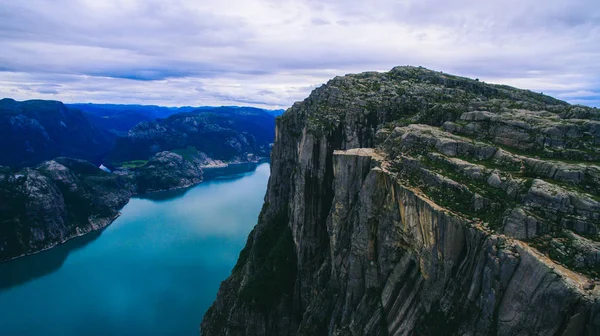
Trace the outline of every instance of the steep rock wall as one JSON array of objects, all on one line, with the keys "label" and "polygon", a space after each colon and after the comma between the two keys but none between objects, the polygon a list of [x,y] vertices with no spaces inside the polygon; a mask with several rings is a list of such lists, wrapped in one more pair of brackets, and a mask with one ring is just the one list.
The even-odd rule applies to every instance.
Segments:
[{"label": "steep rock wall", "polygon": [[[469,135],[468,112],[483,109],[502,115],[511,114],[513,127],[524,126],[517,118],[533,118],[541,111],[553,111],[550,116],[535,119],[537,123],[566,123],[587,133],[599,116],[596,110],[570,106],[553,98],[502,86],[494,86],[419,68],[399,67],[385,74],[371,73],[338,77],[313,92],[304,102],[296,104],[278,119],[269,185],[261,215],[230,277],[221,286],[217,299],[202,321],[202,335],[487,335],[524,335],[535,334],[594,335],[600,332],[598,293],[593,279],[594,269],[560,262],[548,247],[564,241],[563,235],[573,233],[576,241],[593,251],[596,237],[585,238],[575,234],[573,223],[585,222],[585,233],[594,232],[593,211],[597,194],[583,195],[580,190],[566,191],[584,211],[568,206],[569,223],[538,211],[530,200],[545,200],[548,209],[563,202],[538,181],[541,176],[527,176],[541,167],[520,158],[534,153],[522,141],[506,145],[512,128],[502,137],[496,127],[491,140],[485,132]],[[535,131],[557,141],[535,142],[543,147],[542,158],[563,158],[593,161],[598,153],[600,134],[589,134],[584,142],[558,141],[565,134],[548,131],[551,125],[538,125]],[[530,237],[517,237],[522,225],[540,228]],[[549,163],[562,173],[576,166],[567,162]],[[579,170],[595,172],[596,166],[584,162]],[[567,247],[564,253],[584,253],[586,258],[593,254]],[[545,243],[532,241],[548,233]],[[589,118],[583,124],[567,118]]]}]

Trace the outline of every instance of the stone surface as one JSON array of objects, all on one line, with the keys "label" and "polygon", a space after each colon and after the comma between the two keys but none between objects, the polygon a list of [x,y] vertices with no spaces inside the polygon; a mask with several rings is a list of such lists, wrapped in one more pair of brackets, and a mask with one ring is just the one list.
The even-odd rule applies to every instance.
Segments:
[{"label": "stone surface", "polygon": [[[278,119],[269,185],[261,215],[230,277],[222,283],[217,299],[202,321],[201,333],[205,335],[600,335],[600,291],[595,283],[597,250],[597,176],[600,133],[596,129],[600,114],[596,109],[570,105],[550,97],[505,86],[492,85],[421,68],[397,67],[386,73],[366,73],[335,78],[313,91],[305,101],[295,104]],[[286,274],[278,287],[269,281],[276,274]]]},{"label": "stone surface", "polygon": [[59,158],[43,163],[35,169],[29,168],[17,172],[5,167],[0,168],[0,209],[2,214],[0,218],[0,262],[26,254],[34,253],[54,246],[76,236],[105,227],[117,217],[121,208],[128,202],[134,188],[129,179],[107,173],[86,161],[67,158]]},{"label": "stone surface", "polygon": [[202,162],[198,159],[194,160],[186,160],[180,155],[167,151],[160,152],[153,156],[146,165],[135,170],[133,173],[137,188],[136,189],[138,193],[154,192],[158,191],[188,187],[200,183],[202,180],[203,173],[201,167]]}]

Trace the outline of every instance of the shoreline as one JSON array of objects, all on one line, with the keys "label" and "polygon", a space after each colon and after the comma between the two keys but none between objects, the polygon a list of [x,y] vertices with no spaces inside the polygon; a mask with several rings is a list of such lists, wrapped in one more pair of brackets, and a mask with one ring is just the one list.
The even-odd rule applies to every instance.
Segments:
[{"label": "shoreline", "polygon": [[[96,223],[91,223],[84,229],[78,227],[75,231],[76,233],[58,241],[49,244],[40,249],[5,259],[0,259],[0,264],[10,262],[25,257],[37,254],[46,251],[63,244],[73,239],[84,236],[89,233],[104,230],[109,226],[117,219],[121,216],[121,210],[129,203],[132,198],[143,198],[142,195],[152,195],[156,196],[157,194],[175,191],[183,191],[186,189],[190,189],[201,184],[206,181],[215,180],[222,176],[226,176],[229,174],[224,174],[219,176],[213,176],[207,179],[203,179],[197,183],[184,186],[160,190],[137,194],[137,193],[132,194],[124,205],[119,209],[117,214],[111,218],[97,219]],[[244,165],[254,165],[254,168],[263,163],[268,163],[270,159],[264,158],[257,161],[228,163],[227,166],[219,167],[201,168],[204,169],[208,169],[212,171],[227,170],[227,168],[238,167]],[[233,173],[228,175],[234,176],[241,174],[243,173]],[[106,224],[98,223],[106,220]]]},{"label": "shoreline", "polygon": [[135,198],[133,197],[142,198],[139,196],[148,195],[154,195],[166,192],[179,191],[190,188],[192,188],[205,182],[206,182],[218,179],[223,176],[231,176],[231,177],[251,171],[252,170],[248,170],[243,172],[235,172],[228,174],[216,175],[205,178],[204,172],[207,171],[214,173],[220,171],[226,171],[229,169],[247,165],[253,165],[255,169],[259,164],[271,162],[266,158],[255,161],[226,163],[228,164],[224,166],[202,167],[203,175],[202,179],[200,182],[187,185],[165,189],[148,191],[143,193],[135,193],[129,198]]},{"label": "shoreline", "polygon": [[6,259],[0,260],[0,264],[6,263],[14,260],[33,255],[46,251],[63,244],[73,239],[84,236],[92,232],[101,231],[103,230],[113,223],[116,219],[120,217],[122,213],[120,211],[122,209],[129,203],[130,198],[125,205],[121,208],[117,214],[111,218],[107,218],[107,224],[96,227],[93,225],[90,226],[91,230],[76,230],[77,233],[66,238],[51,244],[45,246],[41,249],[35,251],[22,254],[18,256],[13,257]]}]

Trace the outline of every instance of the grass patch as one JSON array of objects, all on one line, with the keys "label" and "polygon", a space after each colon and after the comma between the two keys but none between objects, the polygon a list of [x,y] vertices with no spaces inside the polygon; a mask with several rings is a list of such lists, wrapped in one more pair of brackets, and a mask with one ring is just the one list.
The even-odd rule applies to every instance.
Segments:
[{"label": "grass patch", "polygon": [[577,267],[575,259],[579,251],[573,247],[573,239],[562,231],[560,231],[552,234],[552,238],[549,236],[543,236],[535,238],[531,243],[531,245],[551,259],[565,266],[570,269],[592,277],[598,277],[600,274],[600,265],[591,266]]},{"label": "grass patch", "polygon": [[145,166],[148,162],[148,160],[134,160],[130,161],[124,162],[118,164],[117,167],[127,169],[134,169],[139,168]]},{"label": "grass patch", "polygon": [[197,149],[196,148],[192,146],[188,146],[187,148],[183,148],[173,149],[169,151],[172,152],[181,156],[186,160],[191,161],[195,158],[198,157],[199,153]]},{"label": "grass patch", "polygon": [[[441,160],[433,160],[426,156],[421,159],[422,164],[428,169],[442,175],[467,187],[468,190],[458,190],[454,188],[444,187],[440,188],[434,187],[429,187],[428,183],[424,183],[425,186],[424,191],[439,205],[472,218],[478,218],[485,222],[489,223],[491,228],[498,228],[502,225],[503,214],[507,209],[514,208],[518,204],[517,200],[511,198],[502,190],[488,185],[486,181],[472,178],[463,174],[452,165]],[[486,207],[479,210],[475,210],[474,205],[474,199],[475,193],[498,205],[493,209]]]}]

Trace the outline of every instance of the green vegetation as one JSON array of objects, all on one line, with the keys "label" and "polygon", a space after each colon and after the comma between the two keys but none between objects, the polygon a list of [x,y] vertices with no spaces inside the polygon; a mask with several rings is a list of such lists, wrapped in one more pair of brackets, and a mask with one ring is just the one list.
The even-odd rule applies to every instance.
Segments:
[{"label": "green vegetation", "polygon": [[134,169],[139,168],[145,166],[148,162],[148,160],[133,160],[131,161],[123,162],[118,164],[117,166],[121,168],[130,169]]},{"label": "green vegetation", "polygon": [[535,238],[531,243],[531,245],[552,259],[568,268],[587,275],[594,277],[600,276],[600,265],[596,265],[591,267],[587,266],[583,263],[578,263],[576,259],[578,254],[581,253],[573,246],[574,240],[562,230],[552,234]]},{"label": "green vegetation", "polygon": [[[425,156],[422,161],[425,165],[435,171],[467,187],[470,193],[465,191],[459,192],[460,200],[453,202],[458,204],[456,211],[464,213],[468,211],[468,215],[477,217],[490,224],[492,228],[498,228],[502,223],[502,213],[506,210],[515,207],[518,203],[515,199],[511,199],[503,190],[489,186],[485,180],[480,180],[469,177],[463,174],[452,165],[441,160],[432,160]],[[480,195],[497,205],[491,209],[485,207],[479,210],[475,210],[471,205],[473,202],[474,192]],[[445,206],[452,208],[451,199],[447,194],[441,192],[436,198]]]},{"label": "green vegetation", "polygon": [[185,148],[181,148],[170,150],[170,151],[181,156],[186,160],[191,161],[195,158],[197,158],[199,154],[198,150],[193,146],[189,146]]},{"label": "green vegetation", "polygon": [[520,164],[516,162],[506,162],[498,163],[492,158],[484,160],[477,160],[472,157],[462,155],[458,155],[457,158],[470,163],[484,166],[486,168],[492,170],[496,169],[504,171],[509,172],[514,175],[520,173]]},{"label": "green vegetation", "polygon": [[[257,267],[240,294],[241,299],[263,311],[268,311],[283,298],[290,298],[295,281],[297,265],[295,247],[290,229],[288,225],[287,209],[284,209],[264,224],[255,241],[253,246],[251,246],[254,263]],[[248,258],[247,252],[243,251],[239,256],[244,259]],[[238,264],[235,269],[239,269]]]}]

